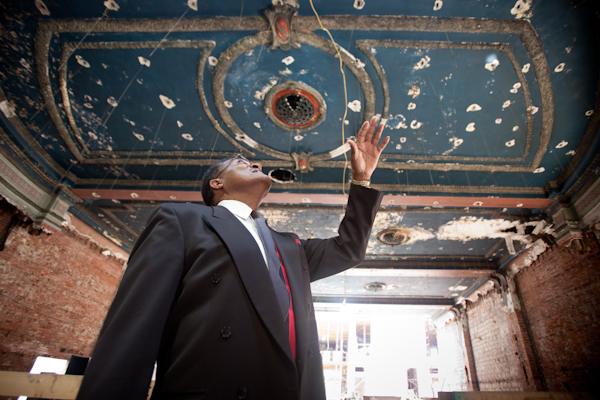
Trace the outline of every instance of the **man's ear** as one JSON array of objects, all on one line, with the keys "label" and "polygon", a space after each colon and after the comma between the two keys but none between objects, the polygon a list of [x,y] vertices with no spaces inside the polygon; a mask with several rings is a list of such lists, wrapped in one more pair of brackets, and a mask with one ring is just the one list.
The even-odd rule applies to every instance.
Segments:
[{"label": "man's ear", "polygon": [[214,190],[218,190],[223,188],[223,182],[222,180],[217,178],[218,179],[214,179],[209,182],[210,187]]}]

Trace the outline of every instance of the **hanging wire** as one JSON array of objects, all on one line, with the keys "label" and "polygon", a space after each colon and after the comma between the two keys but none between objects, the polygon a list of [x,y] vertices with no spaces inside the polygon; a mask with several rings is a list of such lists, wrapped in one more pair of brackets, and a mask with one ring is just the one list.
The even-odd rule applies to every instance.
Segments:
[{"label": "hanging wire", "polygon": [[[344,115],[342,119],[342,146],[346,145],[345,132],[344,128],[347,116],[348,108],[348,99],[346,79],[345,73],[343,67],[343,63],[341,54],[338,46],[329,30],[323,26],[321,19],[315,8],[312,0],[309,0],[313,11],[317,19],[322,30],[323,30],[328,34],[333,46],[337,53],[339,60],[339,65],[343,80],[344,96]],[[346,196],[345,185],[346,177],[346,170],[348,166],[348,160],[346,152],[344,152],[345,163],[344,165],[342,183],[342,188],[344,196]]]},{"label": "hanging wire", "polygon": [[[108,8],[105,8],[103,13],[84,35],[75,46],[73,51],[77,50],[81,44],[89,35],[96,26],[107,14]],[[63,183],[71,169],[76,163],[76,162],[71,161],[69,167],[62,173],[60,178],[54,186],[52,192],[56,193],[59,188]],[[44,103],[42,105],[28,120],[30,123],[41,111],[45,109],[49,101],[54,101],[55,97],[61,91],[59,89],[52,93],[51,99]],[[39,138],[49,126],[51,120],[48,120],[37,135],[33,139],[37,142]],[[32,148],[32,144],[28,143],[24,150],[28,153]],[[66,59],[64,63],[59,63],[58,70],[66,67]],[[76,74],[80,71],[82,67],[80,67],[75,74],[68,78],[70,82]],[[87,146],[91,138],[86,143]]]},{"label": "hanging wire", "polygon": [[188,12],[189,12],[190,8],[186,8],[184,12],[172,26],[167,32],[163,38],[162,38],[158,44],[150,54],[149,57],[152,57],[155,52],[157,51],[160,46],[173,31],[175,28]]},{"label": "hanging wire", "polygon": [[[158,49],[165,41],[168,36],[172,33],[175,28],[187,13],[190,9],[188,7],[183,13],[177,20],[169,29],[165,35],[158,43],[149,55],[150,59]],[[144,67],[143,64],[129,82],[117,101],[117,105],[127,92],[135,79],[136,79],[138,75]],[[106,124],[112,115],[116,107],[112,107],[106,119],[102,124],[106,129]]]},{"label": "hanging wire", "polygon": [[[144,66],[140,66],[138,70],[134,75],[132,79],[130,80],[125,89],[121,94],[115,103],[119,104],[130,87],[141,71]],[[106,128],[106,124],[112,115],[116,108],[111,106],[111,109],[106,118],[101,125],[105,128]]]},{"label": "hanging wire", "polygon": [[[216,147],[217,142],[220,136],[220,135],[216,130],[214,133],[214,142],[212,146],[210,151],[210,155],[207,161],[211,161],[214,155],[214,151]],[[203,167],[199,167],[199,172],[194,182],[194,186],[193,191],[195,192],[202,173],[203,171]]]},{"label": "hanging wire", "polygon": [[[103,13],[84,35],[74,47],[73,52],[78,49],[81,44],[90,34],[99,22],[107,16],[108,8],[105,8]],[[43,103],[43,107],[41,107],[29,118],[29,122],[42,111],[41,110],[45,109],[48,102]],[[51,99],[53,100],[56,95],[61,91],[59,89],[52,93]],[[58,70],[60,71],[62,68],[66,67],[67,60],[65,60],[65,64],[59,64]],[[74,75],[68,79],[68,81],[72,79]]]},{"label": "hanging wire", "polygon": [[165,108],[162,115],[158,126],[153,140],[151,143],[151,146],[149,150],[148,149],[148,154],[144,163],[144,166],[146,166],[151,153],[153,148],[156,143],[157,138],[165,116],[166,114],[167,109]]},{"label": "hanging wire", "polygon": [[[75,46],[73,52],[79,48],[79,47],[90,34],[99,22],[105,18],[109,9],[105,8],[104,12],[90,28]],[[173,25],[165,35],[159,42],[152,52],[149,57],[151,57],[186,14],[189,10],[189,8],[185,10],[185,11]],[[77,162],[71,162],[66,171],[62,174],[60,179],[53,189],[56,191],[64,181],[71,169]],[[143,67],[141,67],[129,82],[125,89],[119,98],[121,100]],[[111,115],[114,110],[114,107],[102,125],[106,128],[106,124]],[[66,67],[66,59],[64,64],[59,64],[59,70]],[[42,109],[41,107],[29,120],[35,117]],[[86,147],[93,138],[90,137],[85,144]],[[58,91],[52,94],[52,100],[57,95]],[[103,180],[107,177],[110,170],[109,169]],[[67,79],[72,80],[75,74]],[[157,132],[157,135],[160,128],[160,123],[159,125]],[[121,166],[124,168],[126,163]],[[44,109],[46,105],[44,102]],[[156,135],[154,140],[156,142]],[[96,189],[101,185],[99,184]],[[161,125],[162,123],[162,117],[161,119]],[[129,159],[129,155],[127,159]],[[163,117],[164,119],[164,112]]]},{"label": "hanging wire", "polygon": [[181,150],[181,153],[177,160],[177,162],[175,166],[175,170],[177,170],[183,157],[183,151],[184,153],[187,146],[187,140],[186,142]]},{"label": "hanging wire", "polygon": [[[452,48],[451,45],[449,48],[451,53],[452,59],[456,68],[458,69],[457,63],[456,63]],[[447,40],[448,43],[451,43],[447,32],[445,30],[444,34],[445,33]]]}]

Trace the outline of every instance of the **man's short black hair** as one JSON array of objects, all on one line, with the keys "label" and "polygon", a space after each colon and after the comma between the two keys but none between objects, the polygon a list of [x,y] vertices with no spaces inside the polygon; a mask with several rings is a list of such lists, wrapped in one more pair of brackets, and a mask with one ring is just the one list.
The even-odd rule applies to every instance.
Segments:
[{"label": "man's short black hair", "polygon": [[213,206],[214,197],[214,193],[210,185],[210,181],[217,178],[217,177],[223,170],[223,165],[232,160],[232,157],[222,159],[211,166],[208,169],[203,176],[202,181],[201,191],[202,195],[205,205],[209,206]]}]

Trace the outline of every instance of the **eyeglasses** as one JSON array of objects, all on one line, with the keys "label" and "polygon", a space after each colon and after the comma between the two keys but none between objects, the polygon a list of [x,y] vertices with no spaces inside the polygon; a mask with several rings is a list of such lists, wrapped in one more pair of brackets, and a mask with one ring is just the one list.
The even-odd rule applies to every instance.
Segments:
[{"label": "eyeglasses", "polygon": [[233,158],[231,160],[223,170],[219,173],[215,179],[218,179],[232,164],[235,160],[239,160],[238,159],[251,165],[252,163],[245,157],[241,154],[238,154]]}]

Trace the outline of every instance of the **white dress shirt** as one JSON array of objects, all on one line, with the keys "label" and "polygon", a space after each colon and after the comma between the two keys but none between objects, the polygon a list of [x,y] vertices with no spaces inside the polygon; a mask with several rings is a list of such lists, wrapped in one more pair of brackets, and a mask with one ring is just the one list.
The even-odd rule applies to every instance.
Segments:
[{"label": "white dress shirt", "polygon": [[252,209],[244,203],[236,200],[222,200],[216,206],[221,206],[229,210],[248,230],[255,240],[263,256],[265,263],[268,269],[268,263],[265,249],[259,234],[253,218],[249,215],[252,213]]}]

